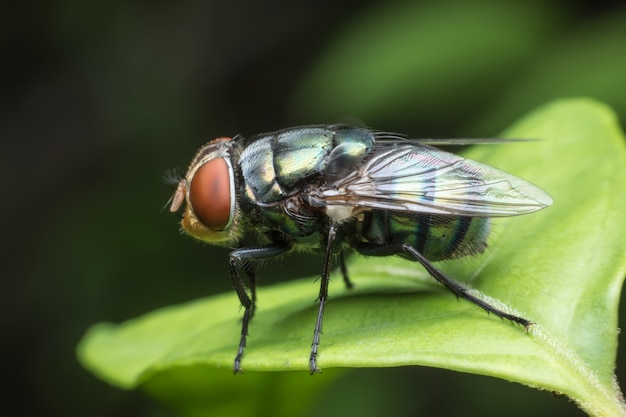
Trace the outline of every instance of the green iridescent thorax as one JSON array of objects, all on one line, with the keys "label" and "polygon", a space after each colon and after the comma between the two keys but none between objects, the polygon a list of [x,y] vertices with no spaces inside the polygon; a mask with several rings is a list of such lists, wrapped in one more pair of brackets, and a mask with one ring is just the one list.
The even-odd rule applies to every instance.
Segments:
[{"label": "green iridescent thorax", "polygon": [[373,134],[365,129],[351,128],[328,128],[312,126],[298,129],[291,129],[253,138],[240,155],[239,161],[245,184],[245,192],[250,201],[261,203],[272,203],[281,201],[297,190],[298,186],[324,173],[330,161],[341,161],[342,167],[347,158],[355,167],[370,150],[374,142]]},{"label": "green iridescent thorax", "polygon": [[365,129],[341,127],[311,127],[276,132],[272,134],[251,138],[238,158],[242,179],[243,198],[240,202],[243,210],[252,214],[248,227],[260,233],[277,232],[292,243],[319,246],[319,242],[312,242],[320,239],[320,221],[324,221],[325,212],[322,207],[311,208],[302,202],[298,197],[308,185],[317,185],[344,176],[346,168],[352,171],[360,165],[373,146],[374,138],[370,131]]}]

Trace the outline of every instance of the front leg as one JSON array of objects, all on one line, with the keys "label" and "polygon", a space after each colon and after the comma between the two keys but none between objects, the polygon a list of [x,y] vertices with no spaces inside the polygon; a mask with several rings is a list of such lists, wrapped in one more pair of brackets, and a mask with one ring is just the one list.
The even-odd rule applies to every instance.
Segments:
[{"label": "front leg", "polygon": [[[278,244],[261,247],[235,249],[230,253],[229,260],[229,267],[230,277],[237,295],[244,309],[241,332],[241,336],[237,353],[234,362],[233,373],[238,373],[242,372],[241,365],[247,338],[249,324],[254,314],[256,305],[256,276],[252,264],[257,261],[274,257],[281,255],[289,251],[290,247],[285,244]],[[245,285],[237,270],[240,267],[244,268],[250,279],[250,295],[248,295]]]},{"label": "front leg", "polygon": [[[329,229],[322,267],[322,273],[320,283],[318,316],[316,322],[309,361],[310,373],[312,374],[322,372],[317,365],[317,358],[319,345],[322,332],[322,328],[325,304],[328,298],[328,289],[330,277],[330,265],[333,252],[333,247],[337,232],[337,224],[332,224]],[[341,256],[342,270],[346,284],[351,283],[347,277],[347,272],[345,272],[345,265]]]}]

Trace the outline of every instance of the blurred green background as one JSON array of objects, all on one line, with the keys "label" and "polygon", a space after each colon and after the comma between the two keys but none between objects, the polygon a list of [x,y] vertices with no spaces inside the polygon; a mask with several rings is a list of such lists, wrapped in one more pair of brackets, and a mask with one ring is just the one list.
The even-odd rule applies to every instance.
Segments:
[{"label": "blurred green background", "polygon": [[[359,120],[378,129],[403,132],[415,137],[493,136],[528,111],[554,98],[586,95],[608,102],[626,121],[626,6],[620,2],[568,1],[338,1],[121,1],[97,2],[62,0],[50,4],[28,1],[0,6],[0,45],[3,61],[0,71],[0,134],[4,150],[0,152],[4,200],[0,208],[3,271],[0,290],[2,367],[0,414],[11,415],[170,416],[170,412],[139,392],[125,392],[108,386],[78,366],[74,348],[88,326],[99,321],[122,321],[164,306],[230,290],[226,265],[228,251],[204,246],[179,234],[176,217],[160,211],[172,192],[160,180],[167,168],[185,168],[196,149],[212,137],[254,133],[302,124]],[[568,400],[495,379],[426,368],[330,370],[314,378],[329,378],[301,415],[407,415],[582,415]],[[281,268],[271,269],[260,276],[262,284],[319,273],[320,259],[301,255],[286,259]],[[626,351],[620,349],[616,375],[624,382]],[[312,282],[311,301],[317,294]],[[245,391],[236,401],[245,401]]]}]

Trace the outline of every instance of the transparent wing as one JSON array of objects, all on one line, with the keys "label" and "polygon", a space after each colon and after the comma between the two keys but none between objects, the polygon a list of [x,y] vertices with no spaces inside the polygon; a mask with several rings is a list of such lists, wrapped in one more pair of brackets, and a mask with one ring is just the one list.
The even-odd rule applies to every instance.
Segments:
[{"label": "transparent wing", "polygon": [[391,132],[388,132],[372,130],[371,132],[379,143],[386,142],[399,143],[397,142],[439,146],[458,146],[484,144],[498,144],[520,142],[530,142],[540,140],[535,138],[409,138],[404,135]]},{"label": "transparent wing", "polygon": [[409,141],[413,141],[422,144],[437,146],[448,146],[479,145],[501,144],[519,142],[529,142],[536,141],[539,139],[519,138],[455,138],[443,139],[426,138],[422,139],[409,139]]},{"label": "transparent wing", "polygon": [[393,146],[381,146],[374,151],[372,157],[356,171],[328,187],[318,189],[313,197],[328,207],[341,206],[409,212],[486,217],[514,216],[539,210],[551,204],[552,200],[544,191],[526,181],[487,165],[430,147],[400,142]]}]

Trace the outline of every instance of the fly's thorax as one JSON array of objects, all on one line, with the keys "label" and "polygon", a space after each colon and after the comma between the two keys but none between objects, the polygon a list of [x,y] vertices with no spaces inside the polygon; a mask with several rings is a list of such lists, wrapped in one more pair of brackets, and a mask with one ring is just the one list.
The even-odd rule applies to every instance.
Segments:
[{"label": "fly's thorax", "polygon": [[370,130],[345,126],[306,126],[299,128],[288,129],[257,136],[250,139],[241,154],[239,161],[244,182],[246,197],[251,201],[261,204],[269,204],[284,200],[298,191],[300,187],[312,181],[332,182],[357,169],[374,144],[374,137]]},{"label": "fly's thorax", "polygon": [[233,166],[233,146],[234,142],[232,138],[218,138],[208,143],[199,150],[190,164],[185,178],[181,180],[172,199],[171,211],[177,211],[185,200],[186,204],[181,225],[184,231],[194,237],[212,244],[228,246],[238,239],[238,232],[239,212],[236,191],[237,174]]},{"label": "fly's thorax", "polygon": [[485,250],[490,230],[490,218],[420,214],[405,214],[376,211],[371,213],[361,235],[368,241],[377,244],[396,244],[405,243],[415,248],[429,260],[434,261],[457,258],[481,253]]},{"label": "fly's thorax", "polygon": [[261,204],[269,204],[278,202],[283,200],[296,191],[296,187],[308,179],[320,174],[325,165],[327,155],[332,146],[333,138],[333,132],[328,129],[314,126],[303,128],[276,132],[252,138],[243,151],[239,160],[242,174],[245,185],[245,193],[248,200]]},{"label": "fly's thorax", "polygon": [[358,169],[366,155],[372,150],[374,137],[370,130],[345,126],[306,126],[258,135],[245,141],[238,159],[242,179],[240,203],[241,211],[247,220],[247,228],[263,233],[278,232],[293,244],[311,245],[310,241],[316,241],[320,232],[327,224],[329,218],[336,222],[350,219],[354,212],[352,207],[327,207],[326,202],[315,200],[315,190],[326,186]]},{"label": "fly's thorax", "polygon": [[335,131],[334,146],[328,157],[327,165],[325,168],[325,181],[326,185],[332,187],[337,183],[344,180],[348,176],[354,174],[360,167],[363,161],[373,148],[375,140],[374,136],[370,130],[361,128],[344,127]]}]

